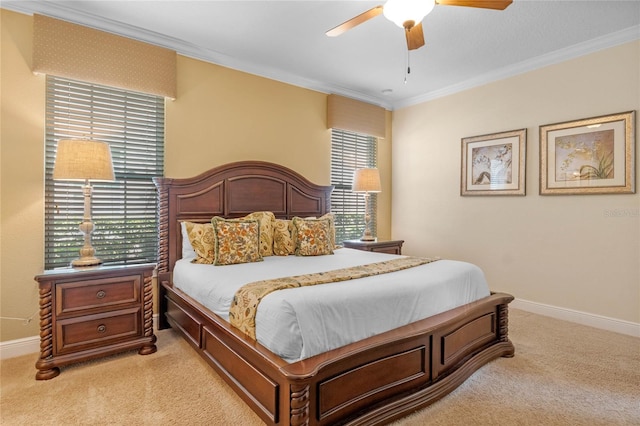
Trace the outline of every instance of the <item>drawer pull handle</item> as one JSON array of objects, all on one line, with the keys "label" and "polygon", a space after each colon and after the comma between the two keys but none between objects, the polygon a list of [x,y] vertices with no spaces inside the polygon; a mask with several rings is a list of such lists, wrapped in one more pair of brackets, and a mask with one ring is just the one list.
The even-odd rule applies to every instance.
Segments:
[{"label": "drawer pull handle", "polygon": [[99,333],[105,333],[106,331],[106,326],[103,324],[102,324],[97,327],[98,334]]},{"label": "drawer pull handle", "polygon": [[106,292],[102,290],[101,290],[97,292],[96,295],[97,298],[100,299],[104,298],[106,296]]}]

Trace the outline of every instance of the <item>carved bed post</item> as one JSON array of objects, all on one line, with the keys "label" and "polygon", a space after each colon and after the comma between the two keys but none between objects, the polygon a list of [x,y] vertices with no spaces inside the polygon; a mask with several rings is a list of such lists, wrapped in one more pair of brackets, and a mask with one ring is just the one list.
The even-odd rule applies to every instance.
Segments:
[{"label": "carved bed post", "polygon": [[151,342],[139,349],[138,353],[141,355],[145,355],[155,353],[157,350],[155,343],[157,339],[153,331],[153,295],[152,291],[153,281],[155,274],[155,269],[152,273],[145,273],[143,287],[144,285],[143,293],[144,297],[143,304],[144,308],[143,317],[143,328],[145,337],[151,337]]},{"label": "carved bed post", "polygon": [[157,207],[158,213],[158,254],[156,270],[157,275],[156,279],[158,292],[157,298],[158,302],[158,330],[169,328],[170,326],[165,316],[166,308],[167,310],[164,287],[161,280],[164,280],[169,272],[169,264],[170,260],[169,255],[169,189],[172,179],[160,178],[152,178],[156,186],[158,194],[158,203]]},{"label": "carved bed post", "polygon": [[154,178],[153,180],[158,192],[158,253],[157,268],[159,273],[169,272],[169,245],[160,242],[167,241],[169,234],[169,210],[168,189],[167,180],[163,178]]},{"label": "carved bed post", "polygon": [[[508,304],[505,303],[498,306],[498,324],[499,330],[498,330],[500,342],[509,343],[508,332]],[[514,351],[511,351],[511,353],[508,353],[502,356],[504,357],[514,357]]]},{"label": "carved bed post", "polygon": [[298,384],[291,384],[290,389],[290,426],[305,426],[309,425],[309,420],[310,388],[308,383],[302,383]]}]

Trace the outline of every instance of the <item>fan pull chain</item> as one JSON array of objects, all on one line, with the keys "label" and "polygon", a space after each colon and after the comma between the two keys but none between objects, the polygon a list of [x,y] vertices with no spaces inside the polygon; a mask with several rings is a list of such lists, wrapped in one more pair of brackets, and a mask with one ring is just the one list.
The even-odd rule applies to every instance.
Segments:
[{"label": "fan pull chain", "polygon": [[405,76],[404,80],[404,84],[407,84],[408,79],[408,75],[409,75],[411,71],[410,68],[410,52],[411,51],[407,50],[407,67]]}]

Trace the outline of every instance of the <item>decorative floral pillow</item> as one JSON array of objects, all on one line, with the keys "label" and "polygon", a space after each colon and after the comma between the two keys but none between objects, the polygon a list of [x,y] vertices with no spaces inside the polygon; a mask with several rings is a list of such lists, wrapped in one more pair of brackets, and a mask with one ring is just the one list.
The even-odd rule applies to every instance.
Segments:
[{"label": "decorative floral pillow", "polygon": [[291,225],[291,220],[279,219],[275,219],[273,233],[273,253],[278,256],[286,256],[295,253],[295,245],[292,238],[290,229]]},{"label": "decorative floral pillow", "polygon": [[303,219],[295,216],[292,220],[293,235],[295,235],[295,254],[299,256],[312,256],[333,254],[333,245],[330,236],[330,221],[328,218],[322,219]]},{"label": "decorative floral pillow", "polygon": [[[336,236],[335,227],[335,217],[333,213],[327,213],[322,216],[319,219],[326,219],[330,221],[329,235],[333,249],[343,248],[342,247],[341,245],[336,245],[336,239],[335,234]],[[304,219],[317,219],[316,217],[308,217]],[[295,243],[295,237],[294,239],[294,245]]]},{"label": "decorative floral pillow", "polygon": [[272,212],[264,211],[259,212],[254,212],[244,217],[243,219],[254,219],[259,221],[260,227],[260,254],[263,256],[273,256],[274,228],[274,223],[276,219]]},{"label": "decorative floral pillow", "polygon": [[214,259],[214,265],[224,265],[253,262],[262,261],[263,259],[260,253],[260,224],[258,220],[250,219],[225,219],[217,216],[212,218],[212,223],[215,244]]}]

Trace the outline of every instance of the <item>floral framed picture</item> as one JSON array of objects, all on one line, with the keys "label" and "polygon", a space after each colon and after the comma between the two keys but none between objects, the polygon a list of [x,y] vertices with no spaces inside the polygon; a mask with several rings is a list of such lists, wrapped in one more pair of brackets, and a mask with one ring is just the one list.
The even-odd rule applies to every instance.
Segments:
[{"label": "floral framed picture", "polygon": [[635,140],[635,111],[621,113],[573,121],[540,126],[540,194],[612,194],[635,193],[635,168],[634,164]]},{"label": "floral framed picture", "polygon": [[526,129],[520,129],[505,132],[462,138],[462,145],[461,188],[459,193],[463,196],[474,195],[525,195]]}]

